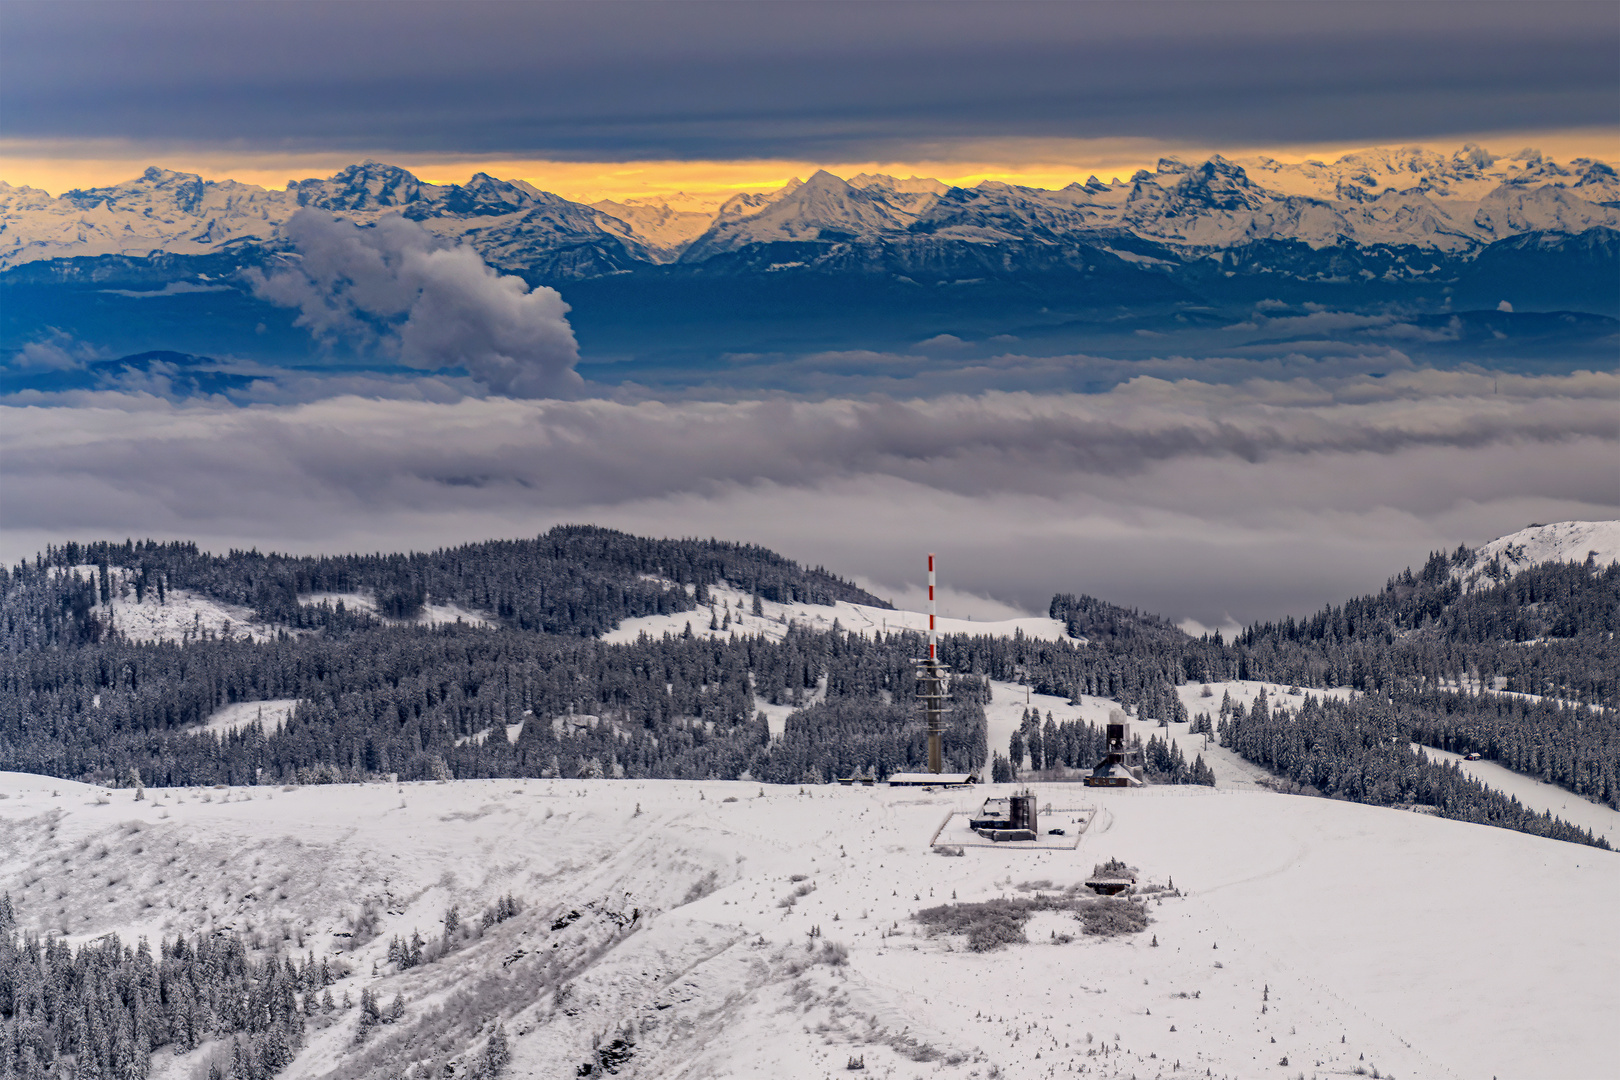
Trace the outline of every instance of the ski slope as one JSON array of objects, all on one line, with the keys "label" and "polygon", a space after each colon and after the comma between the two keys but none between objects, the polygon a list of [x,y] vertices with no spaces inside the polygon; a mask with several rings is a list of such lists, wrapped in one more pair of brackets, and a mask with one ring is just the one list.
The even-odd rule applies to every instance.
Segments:
[{"label": "ski slope", "polygon": [[[1091,804],[1094,820],[1074,850],[968,849],[960,859],[932,855],[927,841],[947,813],[970,808],[985,792],[775,787],[735,782],[506,780],[279,788],[110,790],[36,776],[0,773],[0,870],[25,930],[91,938],[228,930],[317,957],[342,953],[355,969],[332,993],[404,995],[406,1018],[371,1038],[368,1069],[416,1061],[423,1075],[450,1075],[478,1052],[497,1018],[512,1037],[511,1077],[573,1077],[598,1046],[629,1033],[634,1049],[620,1076],[827,1078],[859,1054],[870,1077],[1329,1077],[1376,1069],[1387,1078],[1611,1076],[1620,955],[1620,855],[1406,812],[1262,792],[1169,787],[1129,791],[1037,786],[1042,805]],[[1136,937],[1091,940],[1063,913],[1043,913],[1028,925],[1028,943],[978,955],[955,938],[926,938],[910,918],[921,906],[1068,886],[1114,855],[1182,891],[1148,907],[1154,922]],[[398,974],[383,959],[391,934],[434,936],[447,906],[474,913],[508,891],[525,902],[524,913],[433,963]],[[355,1060],[353,1008],[325,1029],[316,1023],[288,1078],[333,1076]],[[380,914],[379,937],[352,948],[353,913],[371,899]],[[824,963],[820,942],[844,945],[847,963]]]}]

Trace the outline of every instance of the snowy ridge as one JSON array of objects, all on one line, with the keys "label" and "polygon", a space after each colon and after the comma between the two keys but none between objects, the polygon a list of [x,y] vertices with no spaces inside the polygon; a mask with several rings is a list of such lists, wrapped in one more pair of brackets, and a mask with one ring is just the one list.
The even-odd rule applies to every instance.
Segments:
[{"label": "snowy ridge", "polygon": [[1461,754],[1413,743],[1413,750],[1435,761],[1453,764],[1465,774],[1492,788],[1516,799],[1524,806],[1538,812],[1548,812],[1609,841],[1611,845],[1620,844],[1620,812],[1577,795],[1559,786],[1509,769],[1492,761],[1469,761]]},{"label": "snowy ridge", "polygon": [[603,200],[590,204],[593,208],[622,222],[634,237],[646,245],[657,262],[672,261],[709,228],[714,219],[714,213],[680,208],[678,196],[674,207],[664,199],[627,199],[623,201]]},{"label": "snowy ridge", "polygon": [[1466,566],[1455,569],[1453,575],[1462,579],[1466,589],[1485,588],[1528,567],[1548,562],[1585,562],[1590,556],[1598,568],[1620,561],[1620,520],[1604,521],[1569,521],[1551,524],[1537,524],[1493,540],[1476,550],[1474,560]]},{"label": "snowy ridge", "polygon": [[[927,841],[945,815],[971,808],[985,793],[664,781],[503,780],[269,788],[108,790],[45,777],[0,773],[0,863],[22,930],[86,942],[113,931],[126,940],[225,930],[351,965],[332,996],[402,996],[405,1016],[355,1048],[356,1008],[315,1020],[286,1080],[326,1076],[390,1046],[439,1075],[464,1075],[497,1018],[511,1038],[510,1076],[572,1076],[619,1033],[632,1035],[625,1075],[825,1079],[859,1055],[869,1076],[1023,1080],[1080,1074],[1097,1077],[1354,1075],[1598,1077],[1611,1072],[1620,926],[1612,917],[1620,857],[1518,833],[1325,799],[1189,788],[1117,792],[1038,784],[1040,805],[1094,809],[1075,850],[1015,851],[975,848],[954,859],[931,854]],[[1141,882],[1177,887],[1148,904],[1148,929],[1117,939],[1088,938],[1064,912],[1037,913],[1023,943],[975,954],[958,937],[927,937],[911,916],[931,905],[1058,892],[1113,856],[1139,869]],[[385,957],[391,936],[435,938],[451,904],[468,920],[509,892],[524,910],[431,963],[400,972]],[[1503,903],[1504,889],[1535,882],[1536,932],[1525,933],[1523,905]],[[350,937],[363,903],[374,904],[376,937]],[[165,1057],[172,1077],[188,1076],[201,1059]],[[86,884],[116,864],[118,887]],[[817,946],[828,941],[848,951],[831,964]]]}]

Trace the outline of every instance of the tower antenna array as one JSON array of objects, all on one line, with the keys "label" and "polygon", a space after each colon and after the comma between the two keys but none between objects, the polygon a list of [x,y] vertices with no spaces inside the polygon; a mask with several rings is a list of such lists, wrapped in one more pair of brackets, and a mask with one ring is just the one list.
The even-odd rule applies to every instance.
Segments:
[{"label": "tower antenna array", "polygon": [[935,591],[936,585],[935,556],[930,552],[927,557],[929,614],[927,648],[927,657],[917,661],[917,697],[924,711],[928,735],[928,772],[935,774],[943,773],[942,736],[947,666],[940,663],[938,658]]}]

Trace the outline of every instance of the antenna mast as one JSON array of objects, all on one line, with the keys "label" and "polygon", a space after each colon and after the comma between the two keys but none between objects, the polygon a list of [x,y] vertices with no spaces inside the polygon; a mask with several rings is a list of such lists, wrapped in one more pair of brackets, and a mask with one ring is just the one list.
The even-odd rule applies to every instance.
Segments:
[{"label": "antenna mast", "polygon": [[942,746],[943,724],[942,716],[945,693],[945,674],[947,667],[939,662],[937,648],[936,609],[935,589],[936,585],[935,556],[930,552],[927,557],[929,614],[927,658],[918,661],[917,697],[923,708],[927,724],[928,740],[928,772],[935,774],[943,773]]}]

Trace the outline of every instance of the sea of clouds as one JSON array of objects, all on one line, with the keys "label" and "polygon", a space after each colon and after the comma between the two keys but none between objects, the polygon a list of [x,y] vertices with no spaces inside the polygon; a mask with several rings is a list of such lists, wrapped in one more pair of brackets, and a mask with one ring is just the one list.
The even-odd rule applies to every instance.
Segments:
[{"label": "sea of clouds", "polygon": [[149,392],[78,392],[68,407],[0,404],[0,451],[5,491],[0,546],[9,561],[69,537],[188,536],[209,545],[315,551],[395,549],[536,533],[558,522],[593,522],[650,534],[748,539],[859,578],[884,595],[907,598],[923,552],[937,550],[956,613],[983,616],[1042,609],[1053,591],[1084,591],[1211,627],[1304,611],[1370,588],[1430,551],[1484,541],[1532,522],[1620,515],[1620,373],[1527,376],[1417,370],[1386,375],[1259,379],[1228,385],[1141,375],[1098,394],[985,392],[913,398],[766,396],[737,400],[456,396],[438,402],[346,394],[295,404],[242,406],[219,398],[172,400]]}]

